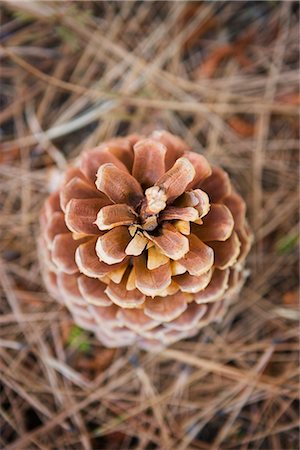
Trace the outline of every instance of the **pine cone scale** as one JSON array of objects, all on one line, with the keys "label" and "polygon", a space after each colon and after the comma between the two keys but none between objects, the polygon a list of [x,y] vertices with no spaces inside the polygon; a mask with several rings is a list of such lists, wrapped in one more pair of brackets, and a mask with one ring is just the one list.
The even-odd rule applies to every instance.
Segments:
[{"label": "pine cone scale", "polygon": [[113,203],[120,204],[125,204],[135,206],[143,199],[143,192],[141,187],[137,180],[133,176],[126,172],[109,163],[103,165],[98,169],[96,177],[97,177],[96,184],[98,190],[107,196]]},{"label": "pine cone scale", "polygon": [[98,210],[95,222],[99,230],[104,231],[123,225],[133,225],[135,222],[137,216],[132,208],[125,204],[114,204],[112,205],[108,205]]},{"label": "pine cone scale", "polygon": [[178,261],[182,266],[186,268],[190,275],[199,276],[206,272],[213,266],[214,258],[214,254],[212,249],[208,246],[194,234],[191,233],[188,237],[189,241],[189,246],[190,250],[183,258]]},{"label": "pine cone scale", "polygon": [[154,185],[165,173],[165,156],[167,149],[163,144],[150,139],[143,139],[145,140],[140,140],[133,146],[134,154],[134,160],[132,172],[133,177],[138,180],[142,187],[145,189]]}]

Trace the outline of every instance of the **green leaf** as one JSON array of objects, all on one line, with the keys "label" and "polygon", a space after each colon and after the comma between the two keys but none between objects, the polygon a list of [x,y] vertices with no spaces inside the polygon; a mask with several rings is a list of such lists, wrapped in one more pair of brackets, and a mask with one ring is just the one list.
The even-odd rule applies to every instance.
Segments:
[{"label": "green leaf", "polygon": [[14,18],[18,19],[23,22],[28,22],[33,20],[37,18],[33,17],[35,16],[25,11],[19,10],[15,11],[13,11],[12,14]]},{"label": "green leaf", "polygon": [[78,350],[81,352],[86,353],[90,351],[91,347],[90,343],[86,341],[82,342],[78,345]]},{"label": "green leaf", "polygon": [[55,29],[58,35],[64,43],[68,45],[69,46],[71,50],[76,51],[78,50],[80,46],[79,45],[78,36],[71,30],[63,26],[56,26]]},{"label": "green leaf", "polygon": [[91,346],[88,340],[88,337],[84,330],[79,327],[80,326],[74,325],[73,325],[70,331],[67,342],[70,347],[84,353],[89,351],[91,347]]},{"label": "green leaf", "polygon": [[299,238],[298,234],[294,233],[291,233],[281,238],[276,244],[276,250],[277,254],[281,255],[290,253],[292,251],[297,247],[299,242]]}]

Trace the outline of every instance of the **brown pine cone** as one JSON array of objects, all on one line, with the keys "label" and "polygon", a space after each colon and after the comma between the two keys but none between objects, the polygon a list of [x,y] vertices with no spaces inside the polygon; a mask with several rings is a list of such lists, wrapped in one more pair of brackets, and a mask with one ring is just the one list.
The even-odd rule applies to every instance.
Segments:
[{"label": "brown pine cone", "polygon": [[251,246],[251,237],[245,217],[245,203],[232,187],[227,173],[219,167],[211,167],[204,157],[191,151],[186,143],[179,138],[165,131],[156,131],[147,138],[136,135],[114,139],[81,154],[76,165],[68,169],[62,186],[46,200],[41,216],[41,234],[39,245],[42,272],[49,292],[68,307],[78,325],[95,332],[102,343],[110,348],[136,343],[143,348],[154,349],[193,335],[210,322],[220,320],[241,287],[245,277],[244,262]]}]

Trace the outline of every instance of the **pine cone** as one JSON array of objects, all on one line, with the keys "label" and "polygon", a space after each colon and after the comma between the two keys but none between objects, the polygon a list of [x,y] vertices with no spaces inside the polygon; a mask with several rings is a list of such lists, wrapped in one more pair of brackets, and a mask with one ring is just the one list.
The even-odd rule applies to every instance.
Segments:
[{"label": "pine cone", "polygon": [[245,203],[232,187],[227,173],[219,167],[211,167],[203,156],[192,152],[181,139],[165,131],[156,131],[148,138],[136,135],[114,139],[81,154],[75,167],[69,167],[60,190],[48,196],[41,214],[40,260],[45,283],[50,293],[68,307],[78,325],[94,332],[103,344],[109,347],[127,346],[136,342],[140,348],[153,349],[196,334],[199,329],[213,321],[221,320],[229,305],[241,288],[245,277],[244,262],[251,245],[250,233],[245,217]]}]

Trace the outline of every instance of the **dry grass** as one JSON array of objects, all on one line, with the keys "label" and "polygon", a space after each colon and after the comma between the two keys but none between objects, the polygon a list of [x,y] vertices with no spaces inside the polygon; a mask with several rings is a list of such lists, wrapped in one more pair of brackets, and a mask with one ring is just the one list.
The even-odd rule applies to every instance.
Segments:
[{"label": "dry grass", "polygon": [[[2,2],[1,55],[1,113],[0,196],[1,208],[0,281],[2,286],[0,343],[1,395],[1,447],[8,450],[35,449],[125,449],[200,450],[231,449],[296,450],[298,446],[298,330],[297,307],[298,258],[297,247],[298,167],[298,31],[296,2],[93,2]],[[165,128],[184,137],[193,147],[229,171],[238,189],[247,199],[250,222],[255,234],[255,242],[248,264],[251,274],[238,302],[220,325],[207,327],[197,338],[181,342],[158,354],[148,354],[135,349],[107,350],[90,335],[73,326],[68,312],[51,299],[42,286],[37,262],[35,242],[38,231],[38,213],[44,198],[58,181],[58,172],[84,148],[92,147],[108,137],[137,131],[148,132],[155,128]]]}]

